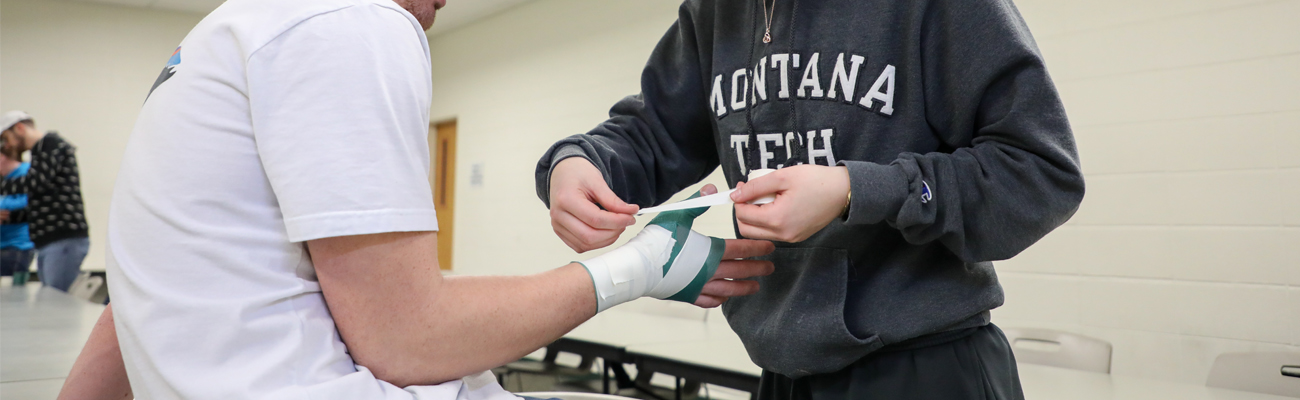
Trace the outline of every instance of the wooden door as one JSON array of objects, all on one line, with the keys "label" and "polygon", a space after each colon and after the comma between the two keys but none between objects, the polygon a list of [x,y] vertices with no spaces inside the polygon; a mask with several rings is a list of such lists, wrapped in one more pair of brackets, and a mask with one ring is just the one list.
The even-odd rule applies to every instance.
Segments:
[{"label": "wooden door", "polygon": [[452,120],[431,125],[429,137],[430,154],[432,158],[430,180],[439,227],[438,238],[438,260],[441,270],[452,270],[454,226],[455,180],[456,150],[456,122]]}]

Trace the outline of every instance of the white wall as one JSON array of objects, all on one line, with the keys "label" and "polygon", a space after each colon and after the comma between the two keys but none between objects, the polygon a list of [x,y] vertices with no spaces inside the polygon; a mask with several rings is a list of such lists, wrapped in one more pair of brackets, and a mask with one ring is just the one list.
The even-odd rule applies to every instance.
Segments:
[{"label": "white wall", "polygon": [[[679,0],[627,1],[542,0],[523,5],[508,12],[433,38],[430,43],[433,58],[434,96],[432,119],[458,119],[457,184],[454,265],[458,274],[515,274],[536,272],[592,256],[576,255],[553,234],[546,208],[535,195],[533,172],[538,158],[556,139],[587,131],[606,118],[609,107],[622,97],[639,92],[639,73],[655,43],[675,19]],[[728,210],[713,210],[696,225],[711,235],[733,237]],[[474,163],[482,165],[484,184],[479,188],[468,184]],[[721,173],[712,178],[721,184]]]},{"label": "white wall", "polygon": [[125,144],[146,94],[173,51],[187,32],[201,19],[201,15],[106,5],[45,0],[3,0],[0,9],[0,110],[22,109],[32,114],[41,130],[55,130],[76,146],[81,175],[82,190],[91,231],[91,250],[82,268],[88,270],[103,270],[105,265],[105,239],[108,205]]},{"label": "white wall", "polygon": [[1113,0],[1078,2],[1036,0],[1017,3],[1037,38],[1064,99],[1079,142],[1089,192],[1079,213],[1066,225],[1017,258],[998,265],[1008,304],[994,313],[1001,324],[1058,327],[1097,336],[1115,344],[1114,373],[1202,383],[1216,354],[1228,351],[1300,349],[1300,155],[1300,23],[1300,1],[1220,0]]},{"label": "white wall", "polygon": [[[1075,128],[1088,181],[1088,195],[1074,220],[1019,257],[997,264],[1008,298],[994,318],[1001,325],[1054,327],[1093,335],[1114,343],[1114,373],[1202,383],[1214,356],[1225,351],[1300,348],[1300,156],[1300,72],[1300,1],[1112,0],[1085,2],[1022,0],[1018,4],[1041,45]],[[552,234],[547,213],[533,193],[533,164],[553,141],[599,124],[614,101],[638,90],[638,75],[653,45],[675,18],[676,0],[630,2],[541,0],[433,39],[436,118],[460,119],[455,264],[459,272],[505,274],[533,272],[587,256],[573,254]],[[711,235],[731,236],[728,212],[714,209],[701,225]],[[483,164],[484,186],[467,186],[472,164]]]}]

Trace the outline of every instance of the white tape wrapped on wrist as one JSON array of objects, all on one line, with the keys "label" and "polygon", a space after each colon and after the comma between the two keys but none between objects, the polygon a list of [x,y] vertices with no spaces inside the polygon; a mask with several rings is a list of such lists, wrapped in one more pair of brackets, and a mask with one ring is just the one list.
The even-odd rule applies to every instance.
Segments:
[{"label": "white tape wrapped on wrist", "polygon": [[591,275],[596,292],[598,312],[628,301],[644,296],[666,299],[676,294],[692,282],[709,256],[711,241],[709,237],[692,231],[671,266],[666,267],[676,241],[668,230],[658,225],[649,225],[626,244],[601,255],[581,263]]}]

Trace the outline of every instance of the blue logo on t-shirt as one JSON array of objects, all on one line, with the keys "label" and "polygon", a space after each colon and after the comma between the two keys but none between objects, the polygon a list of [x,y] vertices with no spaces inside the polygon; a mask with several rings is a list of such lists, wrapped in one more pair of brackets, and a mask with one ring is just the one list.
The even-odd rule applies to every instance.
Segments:
[{"label": "blue logo on t-shirt", "polygon": [[151,95],[156,88],[175,74],[178,67],[181,62],[181,47],[178,47],[171,56],[150,90],[148,95]]},{"label": "blue logo on t-shirt", "polygon": [[181,47],[178,47],[173,54],[169,59],[166,65],[167,68],[173,68],[181,62],[180,53]]},{"label": "blue logo on t-shirt", "polygon": [[927,182],[922,181],[923,185],[921,194],[920,199],[921,203],[924,204],[928,203],[933,197],[931,190]]}]

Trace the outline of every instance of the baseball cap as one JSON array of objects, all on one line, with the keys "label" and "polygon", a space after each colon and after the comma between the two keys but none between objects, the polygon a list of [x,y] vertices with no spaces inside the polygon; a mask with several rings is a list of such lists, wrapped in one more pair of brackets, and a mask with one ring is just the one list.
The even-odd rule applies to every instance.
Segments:
[{"label": "baseball cap", "polygon": [[0,130],[7,130],[19,122],[33,119],[30,115],[25,112],[18,110],[12,110],[0,115]]}]

